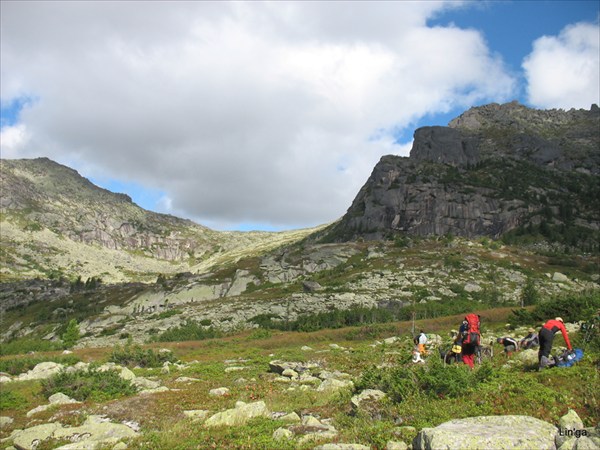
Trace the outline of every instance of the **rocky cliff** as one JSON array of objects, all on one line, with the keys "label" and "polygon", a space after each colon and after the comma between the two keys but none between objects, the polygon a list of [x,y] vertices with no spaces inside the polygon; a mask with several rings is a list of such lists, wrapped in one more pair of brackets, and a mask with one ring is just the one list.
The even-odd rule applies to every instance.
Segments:
[{"label": "rocky cliff", "polygon": [[448,127],[424,127],[415,131],[413,146],[409,157],[384,156],[376,166],[343,218],[329,230],[324,240],[341,241],[362,238],[372,240],[404,233],[423,236],[449,234],[470,237],[487,236],[497,238],[511,231],[538,233],[592,249],[600,227],[598,175],[600,171],[600,109],[594,104],[590,110],[534,110],[513,102],[502,105],[494,104],[473,108],[450,122]]}]

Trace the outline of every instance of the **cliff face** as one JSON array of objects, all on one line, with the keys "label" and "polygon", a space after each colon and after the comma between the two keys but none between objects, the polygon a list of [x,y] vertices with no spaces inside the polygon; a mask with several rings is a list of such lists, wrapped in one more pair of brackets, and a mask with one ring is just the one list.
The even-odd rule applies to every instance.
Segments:
[{"label": "cliff face", "polygon": [[552,111],[532,110],[514,102],[503,105],[492,104],[472,109],[450,122],[448,127],[424,127],[416,130],[410,157],[386,156],[382,158],[342,219],[330,231],[325,240],[380,239],[401,232],[417,236],[450,234],[472,238],[481,236],[498,237],[509,231],[525,227],[551,227],[548,229],[590,231],[590,236],[581,236],[586,240],[600,228],[598,175],[600,171],[600,110],[594,105],[590,110]]},{"label": "cliff face", "polygon": [[174,261],[202,254],[211,247],[206,241],[210,238],[211,231],[190,221],[147,211],[134,204],[129,196],[110,192],[94,185],[75,171],[45,158],[31,160],[3,160],[0,175],[3,190],[0,202],[0,210],[6,220],[19,221],[30,230],[48,229],[59,235],[76,242],[101,246],[108,249],[138,251],[155,258]]}]

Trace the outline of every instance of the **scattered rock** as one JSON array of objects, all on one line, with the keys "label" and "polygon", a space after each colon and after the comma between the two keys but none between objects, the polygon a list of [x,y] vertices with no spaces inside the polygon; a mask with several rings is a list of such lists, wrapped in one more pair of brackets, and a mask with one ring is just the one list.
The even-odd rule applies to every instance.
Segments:
[{"label": "scattered rock", "polygon": [[569,281],[569,278],[565,275],[561,273],[557,272],[555,272],[552,277],[552,280],[556,282],[565,283]]},{"label": "scattered rock", "polygon": [[38,364],[32,369],[26,373],[20,375],[14,380],[17,381],[36,380],[47,379],[60,372],[64,367],[64,365],[53,362],[43,362]]},{"label": "scattered rock", "polygon": [[293,439],[294,434],[293,433],[293,432],[288,429],[284,428],[278,428],[278,429],[274,431],[272,436],[274,440],[278,441],[281,440],[288,440]]},{"label": "scattered rock", "polygon": [[209,395],[214,396],[223,396],[228,395],[230,391],[229,389],[225,387],[223,387],[219,388],[212,389],[209,391]]},{"label": "scattered rock", "polygon": [[362,411],[372,416],[378,414],[380,409],[379,407],[379,403],[385,396],[385,392],[375,389],[366,389],[359,394],[354,395],[350,401],[352,404],[352,408],[355,412]]},{"label": "scattered rock", "polygon": [[289,423],[300,423],[302,420],[299,415],[295,412],[291,412],[293,413],[286,414],[280,417],[279,418],[278,420]]},{"label": "scattered rock", "polygon": [[180,377],[176,379],[175,378],[175,382],[186,383],[192,382],[201,381],[200,379],[188,377]]},{"label": "scattered rock", "polygon": [[323,288],[318,282],[306,280],[302,282],[302,286],[304,291],[310,293],[319,291],[323,289]]},{"label": "scattered rock", "polygon": [[318,386],[316,390],[320,392],[334,392],[343,389],[350,388],[354,388],[354,382],[347,380],[341,380],[330,378],[325,380]]},{"label": "scattered rock", "polygon": [[3,429],[7,427],[13,423],[14,421],[15,420],[11,417],[7,416],[0,416],[0,429]]}]

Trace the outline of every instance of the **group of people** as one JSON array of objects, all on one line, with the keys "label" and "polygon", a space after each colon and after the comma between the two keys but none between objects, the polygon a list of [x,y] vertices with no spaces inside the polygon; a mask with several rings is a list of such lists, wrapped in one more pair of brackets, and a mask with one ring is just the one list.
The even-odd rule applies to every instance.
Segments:
[{"label": "group of people", "polygon": [[[500,337],[496,341],[504,346],[504,351],[507,356],[520,349],[531,349],[539,346],[538,357],[540,370],[553,365],[550,356],[555,334],[560,330],[569,351],[573,350],[562,317],[556,317],[543,324],[538,334],[534,328],[530,328],[527,335],[519,341],[511,337]],[[456,358],[457,362],[463,362],[473,369],[475,356],[481,343],[480,326],[480,316],[475,314],[467,314],[460,326],[458,332],[453,329],[453,344],[451,352]],[[426,346],[429,340],[422,329],[419,334],[414,338],[413,363],[424,362],[423,358],[427,353]]]}]

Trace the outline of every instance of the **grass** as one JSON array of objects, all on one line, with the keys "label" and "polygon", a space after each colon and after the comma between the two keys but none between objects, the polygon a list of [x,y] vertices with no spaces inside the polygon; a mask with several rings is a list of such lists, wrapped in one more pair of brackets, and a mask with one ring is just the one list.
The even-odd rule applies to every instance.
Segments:
[{"label": "grass", "polygon": [[[523,368],[503,369],[504,356],[497,356],[489,366],[470,372],[463,366],[444,366],[434,363],[425,368],[407,363],[411,348],[410,339],[412,323],[408,322],[392,323],[305,332],[271,330],[267,333],[250,330],[216,339],[180,342],[160,343],[160,347],[169,348],[177,358],[188,363],[182,370],[172,366],[170,373],[163,373],[157,368],[135,368],[136,375],[156,379],[173,390],[148,396],[141,396],[121,391],[114,395],[100,395],[105,389],[77,378],[61,383],[53,382],[53,390],[36,382],[12,383],[9,390],[2,389],[3,410],[16,419],[14,427],[27,425],[26,412],[38,404],[46,403],[45,397],[59,388],[68,395],[79,395],[65,388],[75,385],[86,385],[87,393],[78,397],[85,400],[85,414],[103,413],[115,420],[133,420],[141,425],[141,436],[128,443],[129,448],[161,449],[166,448],[182,449],[193,448],[271,449],[314,448],[315,443],[304,445],[273,440],[273,432],[284,424],[267,418],[255,419],[244,426],[208,429],[184,416],[183,410],[206,409],[212,414],[234,406],[236,401],[264,401],[271,411],[308,414],[331,419],[339,434],[333,442],[357,443],[383,449],[388,441],[401,439],[408,443],[420,428],[439,425],[447,420],[478,415],[505,414],[524,414],[554,423],[571,408],[577,411],[586,426],[595,426],[600,416],[598,396],[595,390],[600,380],[595,366],[600,356],[592,351],[574,368],[539,372]],[[359,388],[384,387],[390,396],[382,405],[365,412],[353,413],[350,404],[351,391],[328,395],[314,391],[288,391],[289,384],[274,382],[276,375],[269,372],[267,363],[273,359],[318,362],[326,370],[350,373]],[[416,328],[443,336],[460,321],[461,315],[417,321]],[[502,329],[511,313],[511,307],[481,311],[486,330]],[[104,361],[110,356],[110,349],[78,349],[75,355],[84,360]],[[374,342],[390,336],[402,336],[401,342],[372,347]],[[218,387],[228,387],[231,393],[224,397],[212,397],[207,392]],[[372,374],[387,376],[389,386],[374,385]],[[406,379],[403,395],[395,395],[403,386],[395,387],[399,379]],[[197,379],[183,384],[175,380],[183,376]],[[373,368],[384,363],[394,366],[386,370]],[[244,370],[226,372],[227,367],[242,366]],[[346,349],[334,350],[328,346],[334,342]],[[64,414],[73,408],[66,405],[59,408]],[[157,343],[143,349],[155,351]],[[300,350],[307,344],[314,350]],[[415,427],[402,429],[398,425]]]}]

